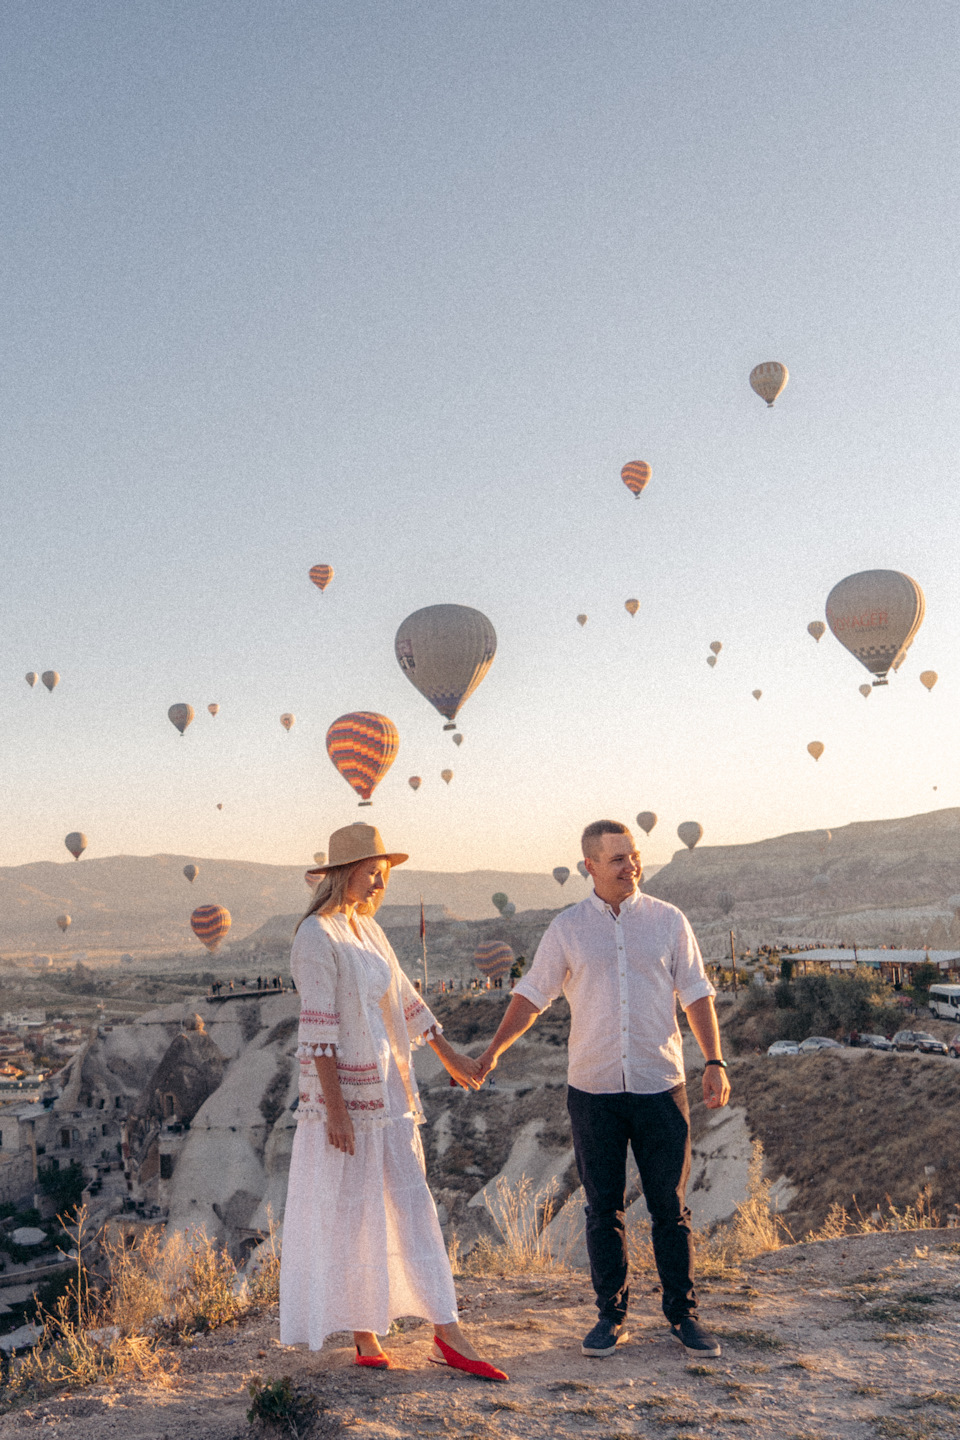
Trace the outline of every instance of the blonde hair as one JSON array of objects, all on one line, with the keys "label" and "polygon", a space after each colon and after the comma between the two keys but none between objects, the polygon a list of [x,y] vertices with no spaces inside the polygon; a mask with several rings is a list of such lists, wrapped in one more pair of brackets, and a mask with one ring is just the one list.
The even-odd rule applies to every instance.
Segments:
[{"label": "blonde hair", "polygon": [[[347,902],[346,895],[352,873],[361,864],[369,863],[365,860],[349,864],[330,867],[319,881],[310,904],[296,926],[295,933],[309,916],[333,913],[342,910]],[[364,915],[375,916],[383,899],[391,868],[388,860],[384,876],[385,886],[371,900],[357,903],[355,911]]]}]

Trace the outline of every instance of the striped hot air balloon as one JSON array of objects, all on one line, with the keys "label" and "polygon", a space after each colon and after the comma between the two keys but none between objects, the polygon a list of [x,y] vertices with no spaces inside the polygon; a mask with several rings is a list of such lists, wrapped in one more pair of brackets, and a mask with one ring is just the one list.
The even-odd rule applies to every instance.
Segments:
[{"label": "striped hot air balloon", "polygon": [[332,566],[325,564],[317,564],[312,567],[309,572],[309,577],[313,584],[322,592],[327,587],[334,577],[334,570]]},{"label": "striped hot air balloon", "polygon": [[375,712],[351,712],[340,717],[331,724],[326,737],[327,752],[336,769],[361,798],[360,805],[370,805],[373,791],[392,765],[399,747],[399,736],[395,725],[386,717]]},{"label": "striped hot air balloon", "polygon": [[482,974],[489,979],[496,980],[508,974],[515,961],[514,951],[505,942],[499,941],[482,942],[475,951],[474,962]]},{"label": "striped hot air balloon", "polygon": [[217,905],[205,905],[197,908],[190,917],[190,924],[195,934],[210,952],[214,951],[231,927],[231,917],[227,908]]},{"label": "striped hot air balloon", "polygon": [[651,466],[645,461],[634,461],[626,464],[621,471],[621,478],[624,484],[633,495],[638,498],[650,480],[652,473]]}]

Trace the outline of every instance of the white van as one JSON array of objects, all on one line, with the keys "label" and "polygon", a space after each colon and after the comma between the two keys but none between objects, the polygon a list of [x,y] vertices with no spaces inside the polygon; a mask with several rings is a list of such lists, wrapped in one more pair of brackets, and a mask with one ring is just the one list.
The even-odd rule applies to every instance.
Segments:
[{"label": "white van", "polygon": [[932,984],[929,990],[929,1008],[932,1015],[937,1017],[960,1022],[960,984]]}]

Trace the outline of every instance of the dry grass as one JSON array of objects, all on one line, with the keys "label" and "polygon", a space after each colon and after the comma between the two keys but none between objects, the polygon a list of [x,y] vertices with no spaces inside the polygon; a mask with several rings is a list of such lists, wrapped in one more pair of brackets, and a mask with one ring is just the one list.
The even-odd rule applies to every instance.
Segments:
[{"label": "dry grass", "polygon": [[570,1273],[565,1258],[556,1256],[544,1243],[543,1232],[555,1215],[555,1186],[551,1184],[538,1191],[526,1175],[516,1184],[501,1176],[495,1182],[493,1197],[485,1195],[485,1203],[500,1237],[499,1243],[483,1235],[468,1256],[461,1258],[458,1239],[454,1235],[450,1248],[450,1259],[454,1273],[467,1276],[564,1275]]},{"label": "dry grass", "polygon": [[853,1195],[852,1200],[852,1212],[837,1202],[832,1203],[822,1226],[806,1238],[812,1241],[837,1239],[853,1234],[863,1234],[904,1230],[940,1229],[941,1217],[933,1205],[931,1185],[925,1185],[919,1191],[915,1200],[899,1209],[887,1194],[885,1208],[878,1206],[869,1216],[864,1216]]}]

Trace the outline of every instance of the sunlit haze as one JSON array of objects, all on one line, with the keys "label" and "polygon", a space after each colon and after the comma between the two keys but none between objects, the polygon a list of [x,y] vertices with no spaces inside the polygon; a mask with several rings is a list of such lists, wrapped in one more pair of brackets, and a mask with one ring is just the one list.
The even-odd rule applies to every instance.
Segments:
[{"label": "sunlit haze", "polygon": [[[958,8],[944,3],[541,3],[387,3],[21,4],[0,19],[3,347],[0,362],[0,760],[4,798],[0,864],[63,859],[67,831],[87,833],[89,856],[166,853],[292,863],[308,859],[336,826],[367,817],[422,870],[573,868],[584,823],[653,809],[661,819],[641,851],[651,864],[670,859],[680,821],[699,820],[707,846],[960,804],[958,494],[960,334],[957,312]],[[818,645],[805,632],[838,579],[874,567],[906,571],[924,588],[928,614],[899,674],[864,700],[865,670],[828,632]],[[460,716],[461,749],[395,663],[393,634],[409,611],[446,601],[480,608],[497,629],[497,659]],[[326,758],[330,721],[357,708],[384,712],[400,729],[400,755],[366,811]],[[776,358],[791,378],[772,411],[748,387],[751,367]],[[620,483],[620,466],[641,458],[654,472],[639,500]],[[198,712],[182,739],[166,717],[179,700]],[[320,560],[337,572],[322,596],[306,574]],[[62,675],[52,695],[22,677],[48,668]],[[941,677],[931,694],[917,680],[928,667]]]}]

